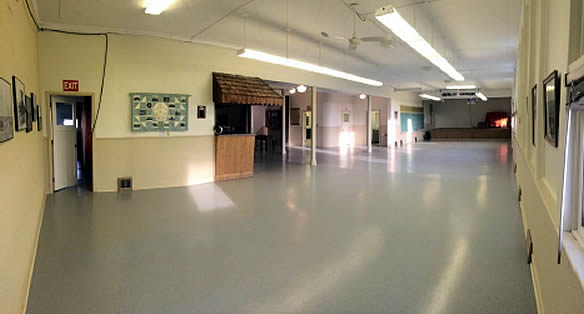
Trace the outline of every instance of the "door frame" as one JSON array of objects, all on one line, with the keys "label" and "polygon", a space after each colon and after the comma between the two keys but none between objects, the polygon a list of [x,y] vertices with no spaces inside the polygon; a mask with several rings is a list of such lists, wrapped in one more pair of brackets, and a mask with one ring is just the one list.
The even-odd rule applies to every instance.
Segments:
[{"label": "door frame", "polygon": [[[62,96],[66,97],[70,96],[77,97],[91,97],[91,125],[95,125],[96,113],[97,109],[95,105],[95,93],[79,92],[46,91],[45,94],[46,104],[45,109],[46,109],[44,117],[46,122],[45,127],[47,131],[47,142],[49,171],[50,189],[49,193],[52,194],[55,192],[55,184],[54,175],[55,171],[54,160],[54,123],[53,110],[51,100],[51,96]],[[93,175],[91,179],[92,191],[93,193],[95,189],[95,134],[91,134],[92,148],[91,156],[93,161],[91,166]]]},{"label": "door frame", "polygon": [[[371,111],[371,119],[372,127],[371,125],[372,136],[371,140],[373,145],[381,146],[383,141],[382,142],[381,125],[381,110],[377,109]],[[378,122],[378,130],[377,128],[378,134],[378,142],[374,144],[373,141],[373,129],[374,131],[373,124],[373,114],[374,116],[376,112],[377,113],[378,119],[377,124]]]},{"label": "door frame", "polygon": [[[310,120],[311,118],[310,128],[312,131],[312,111],[310,110],[302,110],[301,122],[302,128],[302,139],[301,144],[302,142],[302,147],[307,147],[307,130],[308,128],[306,124],[306,113],[310,113]],[[312,133],[311,135],[311,142],[312,140]]]}]

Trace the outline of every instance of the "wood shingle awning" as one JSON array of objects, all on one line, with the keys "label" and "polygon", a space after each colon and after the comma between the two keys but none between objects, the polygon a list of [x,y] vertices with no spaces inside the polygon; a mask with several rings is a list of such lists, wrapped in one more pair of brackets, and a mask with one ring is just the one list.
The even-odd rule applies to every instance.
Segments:
[{"label": "wood shingle awning", "polygon": [[272,105],[283,106],[283,96],[278,93],[273,89],[264,81],[257,77],[250,77],[238,75],[213,72],[213,101],[217,104],[238,104],[261,105]]}]

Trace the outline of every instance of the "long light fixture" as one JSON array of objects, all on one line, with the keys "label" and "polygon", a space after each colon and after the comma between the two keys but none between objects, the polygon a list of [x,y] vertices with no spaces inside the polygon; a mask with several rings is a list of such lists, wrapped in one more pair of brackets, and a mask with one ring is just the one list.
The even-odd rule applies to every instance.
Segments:
[{"label": "long light fixture", "polygon": [[460,85],[458,86],[446,86],[446,89],[451,90],[457,90],[472,89],[476,89],[476,86],[474,85]]},{"label": "long light fixture", "polygon": [[160,14],[170,6],[174,1],[175,0],[146,0],[146,4],[147,2],[145,13],[147,14],[154,15],[158,15]]},{"label": "long light fixture", "polygon": [[334,77],[352,81],[378,87],[383,85],[383,82],[365,78],[359,76],[344,72],[296,60],[278,56],[250,49],[243,49],[238,51],[237,55],[244,58],[253,59],[264,62],[281,65],[316,73],[327,75]]},{"label": "long light fixture", "polygon": [[475,95],[483,101],[486,102],[488,99],[483,93],[479,91],[478,93],[477,91]]},{"label": "long light fixture", "polygon": [[443,57],[404,19],[401,16],[392,5],[388,5],[379,9],[374,13],[378,21],[390,29],[393,33],[445,73],[453,79],[457,81],[464,81],[464,77]]},{"label": "long light fixture", "polygon": [[427,94],[420,94],[419,96],[422,98],[435,101],[439,101],[442,99],[439,97]]}]

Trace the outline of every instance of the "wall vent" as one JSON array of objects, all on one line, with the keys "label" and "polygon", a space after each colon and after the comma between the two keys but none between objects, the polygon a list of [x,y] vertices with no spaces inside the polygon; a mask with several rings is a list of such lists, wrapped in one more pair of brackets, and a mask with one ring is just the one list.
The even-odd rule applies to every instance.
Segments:
[{"label": "wall vent", "polygon": [[522,199],[522,189],[523,188],[519,187],[518,192],[518,202],[521,203]]},{"label": "wall vent", "polygon": [[533,242],[530,229],[527,230],[526,239],[527,257],[527,264],[531,264],[533,260]]},{"label": "wall vent", "polygon": [[133,190],[133,181],[132,177],[124,177],[122,178],[118,178],[118,191],[129,191]]}]

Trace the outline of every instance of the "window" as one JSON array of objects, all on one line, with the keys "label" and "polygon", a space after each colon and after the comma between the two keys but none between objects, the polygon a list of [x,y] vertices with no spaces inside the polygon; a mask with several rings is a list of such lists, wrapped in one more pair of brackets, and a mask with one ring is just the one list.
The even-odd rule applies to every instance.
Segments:
[{"label": "window", "polygon": [[[577,232],[582,243],[584,246],[584,154],[581,148],[578,160],[579,166],[579,174],[577,183],[578,185],[576,200],[578,206],[576,206],[577,210],[577,215],[574,215],[576,219],[576,224],[575,222]],[[578,135],[572,143],[580,143],[580,145],[584,145],[584,132],[581,131],[576,133]],[[580,125],[583,125],[584,121],[584,116],[580,115]]]},{"label": "window", "polygon": [[570,29],[569,53],[568,58],[569,63],[575,62],[584,55],[584,0],[571,0],[570,21],[573,26]]},{"label": "window", "polygon": [[[563,187],[569,200],[565,204],[563,219],[566,226],[563,230],[572,230],[584,247],[584,129],[580,126],[584,125],[584,112],[573,109],[571,111],[573,116],[570,128],[571,133],[569,141],[566,133],[567,140],[566,145],[566,152],[573,157],[567,163],[564,172],[567,186]],[[572,104],[572,106],[581,105],[582,99]]]},{"label": "window", "polygon": [[56,103],[56,125],[61,126],[73,126],[74,124],[74,108],[73,104],[61,103]]}]

